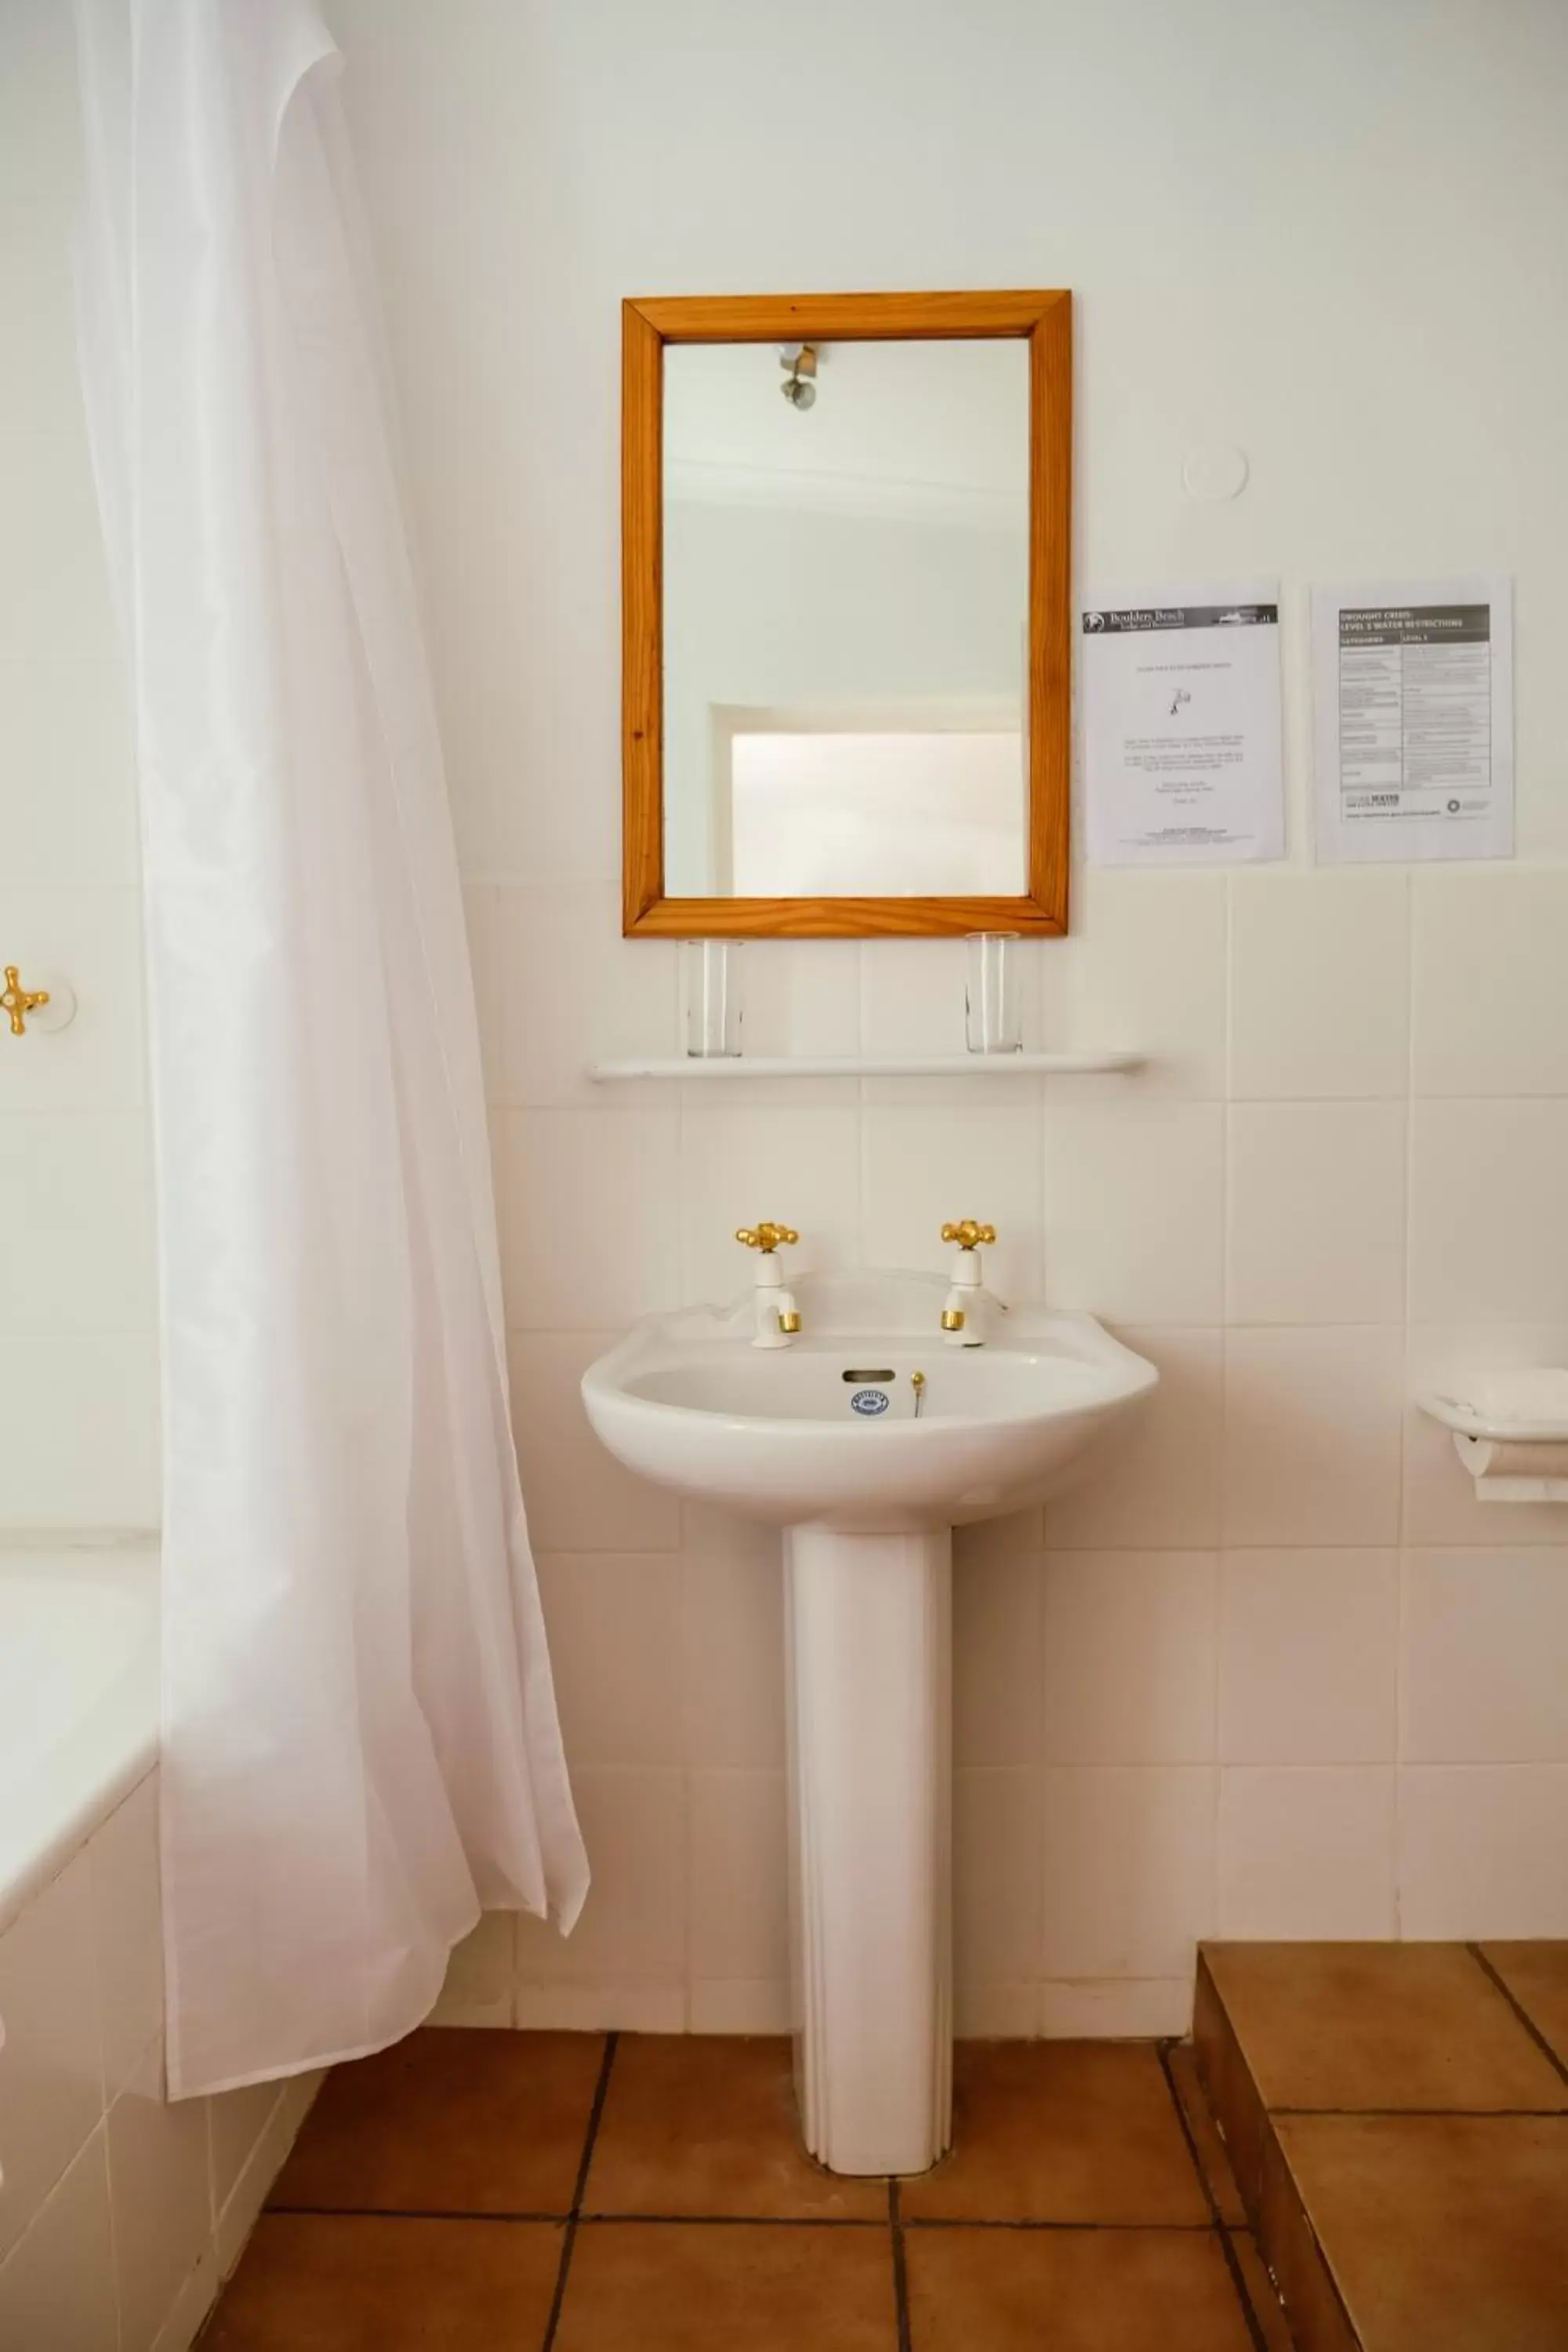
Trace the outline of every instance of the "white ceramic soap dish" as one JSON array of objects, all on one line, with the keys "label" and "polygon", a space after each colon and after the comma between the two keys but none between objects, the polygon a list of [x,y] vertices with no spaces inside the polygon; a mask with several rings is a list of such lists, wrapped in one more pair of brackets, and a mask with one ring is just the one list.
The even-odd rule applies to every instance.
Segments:
[{"label": "white ceramic soap dish", "polygon": [[1456,1453],[1474,1480],[1478,1501],[1568,1503],[1568,1370],[1542,1368],[1477,1374],[1464,1396],[1426,1392],[1416,1399],[1421,1410],[1453,1433]]}]

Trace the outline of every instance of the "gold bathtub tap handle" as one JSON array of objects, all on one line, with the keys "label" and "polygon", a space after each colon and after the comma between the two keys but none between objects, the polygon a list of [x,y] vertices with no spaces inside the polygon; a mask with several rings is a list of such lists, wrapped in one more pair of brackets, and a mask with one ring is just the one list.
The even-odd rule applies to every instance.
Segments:
[{"label": "gold bathtub tap handle", "polygon": [[782,1245],[796,1244],[800,1237],[798,1232],[787,1226],[764,1222],[752,1228],[742,1228],[736,1231],[734,1237],[740,1244],[772,1255]]},{"label": "gold bathtub tap handle", "polygon": [[4,968],[5,987],[0,993],[0,1011],[8,1016],[11,1034],[16,1036],[25,1035],[27,1015],[47,1006],[50,1002],[47,991],[27,991],[21,986],[18,967],[11,965]]},{"label": "gold bathtub tap handle", "polygon": [[957,1243],[963,1250],[972,1251],[981,1244],[991,1245],[996,1242],[997,1237],[995,1226],[971,1219],[942,1225],[941,1237],[944,1243]]}]

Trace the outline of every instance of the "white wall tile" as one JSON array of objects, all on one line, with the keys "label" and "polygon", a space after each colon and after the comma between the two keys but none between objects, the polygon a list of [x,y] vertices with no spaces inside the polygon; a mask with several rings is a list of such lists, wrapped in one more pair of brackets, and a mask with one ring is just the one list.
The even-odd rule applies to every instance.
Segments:
[{"label": "white wall tile", "polygon": [[1033,1979],[1015,1984],[955,1983],[952,2002],[954,2037],[964,2040],[1031,2040],[1038,2037],[1039,1987]]},{"label": "white wall tile", "polygon": [[32,885],[119,884],[137,882],[139,860],[131,727],[122,665],[117,661],[96,663],[69,659],[0,660],[0,777],[16,782],[5,796],[5,871],[9,882]]},{"label": "white wall tile", "polygon": [[111,2100],[123,2085],[163,2022],[163,1969],[159,1854],[158,1779],[153,1771],[126,1799],[91,1837],[87,1852],[93,1909],[95,1964],[101,2022],[106,2096]]},{"label": "white wall tile", "polygon": [[1239,1097],[1270,1098],[1398,1096],[1405,1092],[1408,1066],[1408,884],[1404,872],[1241,872],[1231,876],[1231,1093]]},{"label": "white wall tile", "polygon": [[[854,1056],[860,1045],[861,942],[854,940],[795,941],[759,940],[745,942],[738,962],[742,1008],[742,1049],[756,1055]],[[790,1090],[776,1099],[800,1101],[802,1081],[779,1081]]]},{"label": "white wall tile", "polygon": [[[26,321],[26,366],[10,365],[0,398],[0,443],[16,454],[0,478],[0,546],[23,557],[0,564],[0,646],[21,659],[83,658],[98,666],[113,662],[121,644],[110,594],[83,415],[71,274],[65,261],[68,233],[63,219],[53,248],[7,239],[8,302]],[[14,77],[26,106],[34,94],[31,76]],[[75,144],[74,124],[55,144],[69,151]]]},{"label": "white wall tile", "polygon": [[1114,1320],[1146,1324],[1206,1324],[1221,1320],[1223,1290],[1224,1110],[1217,1104],[1128,1101],[1100,1104],[1051,1100],[1045,1119],[1046,1294],[1052,1306],[1081,1308]]},{"label": "white wall tile", "polygon": [[787,1808],[784,1773],[777,1771],[698,1771],[689,1779],[691,1877],[689,1964],[693,1980],[780,1983],[787,1979],[790,1966],[787,1892]]},{"label": "white wall tile", "polygon": [[1037,1507],[1003,1515],[995,1519],[977,1521],[954,1531],[955,1560],[983,1562],[1005,1559],[1020,1552],[1041,1550],[1043,1544],[1043,1512]]},{"label": "white wall tile", "polygon": [[1268,1768],[1226,1769],[1221,1774],[1217,1931],[1222,1937],[1264,1939],[1385,1939],[1394,1935],[1394,1773],[1392,1768]]},{"label": "white wall tile", "polygon": [[955,1772],[952,1793],[954,1973],[960,1999],[971,2000],[984,1988],[1015,1988],[1032,1981],[1037,1974],[1042,1922],[1041,1905],[1043,1853],[1041,1786],[1037,1774],[1021,1769],[970,1769]]},{"label": "white wall tile", "polygon": [[721,1304],[747,1291],[754,1280],[754,1257],[734,1241],[735,1231],[763,1219],[788,1223],[801,1233],[801,1243],[784,1255],[785,1276],[858,1264],[861,1251],[859,1124],[855,1110],[821,1105],[745,1107],[740,1104],[684,1112],[679,1223],[683,1298]]},{"label": "white wall tile", "polygon": [[284,2095],[284,2083],[276,2080],[246,2085],[207,2099],[213,2210],[216,2221],[266,2136]]},{"label": "white wall tile", "polygon": [[69,983],[78,1001],[70,1025],[53,1034],[33,1028],[23,1041],[5,1040],[9,1049],[0,1068],[0,1110],[139,1109],[145,1099],[140,895],[130,887],[20,887],[7,876],[0,889],[0,931],[5,962],[17,964],[24,984],[37,987],[53,975]]},{"label": "white wall tile", "polygon": [[1568,1765],[1417,1767],[1401,1770],[1399,1798],[1399,1864],[1400,1933],[1410,1939],[1563,1937],[1568,1935]]},{"label": "white wall tile", "polygon": [[109,2112],[108,2128],[110,2183],[122,2337],[125,2352],[149,2352],[203,2254],[211,2259],[214,2246],[206,2105],[201,2098],[169,2104],[164,2100],[161,2051],[153,2047]]},{"label": "white wall tile", "polygon": [[693,1980],[689,1993],[688,2030],[696,2034],[785,2036],[792,2031],[793,2011],[791,1990],[787,1979]]},{"label": "white wall tile", "polygon": [[686,1758],[692,1766],[782,1768],[785,1754],[785,1676],[781,1541],[778,1530],[689,1505],[682,1558],[681,1663]]},{"label": "white wall tile", "polygon": [[[562,1937],[552,1925],[529,1917],[519,1918],[519,1986],[545,1983],[631,1988],[684,1984],[689,1905],[686,1781],[680,1770],[585,1766],[573,1773],[574,1796],[593,1872],[593,1883],[582,1916],[569,1937]],[[542,2021],[526,2013],[520,1998],[518,2022],[525,2027]]]},{"label": "white wall tile", "polygon": [[0,2014],[6,2038],[0,2054],[0,2256],[10,2250],[101,2118],[103,2108],[102,2057],[93,1959],[93,1924],[89,1870],[80,1853],[19,1916],[0,1939]]},{"label": "white wall tile", "polygon": [[1194,1981],[1191,1969],[1185,1975],[1162,1979],[1047,1981],[1038,1986],[1038,2032],[1043,2038],[1136,2040],[1187,2036],[1192,2024]]},{"label": "white wall tile", "polygon": [[1119,1325],[1115,1335],[1158,1369],[1161,1384],[1141,1409],[1139,1417],[1117,1435],[1105,1461],[1080,1485],[1046,1506],[1045,1541],[1055,1549],[1214,1549],[1219,1540],[1223,1385],[1222,1336],[1219,1330]]},{"label": "white wall tile", "polygon": [[77,2157],[18,2244],[0,2264],[0,2342],[18,2352],[121,2352],[105,2137],[100,2126]]},{"label": "white wall tile", "polygon": [[1226,878],[1223,873],[1153,874],[1089,870],[1076,883],[1070,935],[1043,949],[1044,1038],[1048,1050],[1128,1049],[1148,1056],[1147,1069],[1129,1076],[1051,1079],[1049,1097],[1175,1095],[1220,1099],[1226,1091]]},{"label": "white wall tile", "polygon": [[971,1216],[996,1226],[999,1241],[984,1254],[986,1286],[1003,1299],[1037,1295],[1040,1285],[1041,1127],[1038,1103],[971,1108],[964,1117],[933,1118],[928,1110],[872,1106],[865,1112],[865,1253],[868,1263],[942,1272],[951,1265],[953,1250],[941,1240],[942,1225]]},{"label": "white wall tile", "polygon": [[1422,1412],[1415,1400],[1426,1392],[1462,1397],[1474,1375],[1489,1370],[1568,1366],[1568,1325],[1484,1328],[1466,1323],[1447,1326],[1412,1325],[1407,1335],[1408,1385],[1404,1450],[1404,1535],[1407,1546],[1485,1546],[1500,1538],[1510,1545],[1563,1543],[1568,1534],[1561,1504],[1497,1504],[1477,1498],[1476,1483],[1457,1454],[1451,1432]]},{"label": "white wall tile", "polygon": [[623,1325],[645,1314],[680,1304],[679,1224],[682,1202],[677,1110],[665,1109],[535,1109],[505,1113],[500,1225],[509,1324],[514,1328],[566,1330]]},{"label": "white wall tile", "polygon": [[861,1047],[868,1055],[961,1055],[966,1051],[965,1020],[966,949],[963,940],[889,939],[861,942]]},{"label": "white wall tile", "polygon": [[680,1505],[674,1494],[634,1476],[602,1446],[587,1421],[579,1387],[584,1370],[625,1334],[608,1329],[597,1332],[510,1332],[508,1341],[513,1421],[530,1531],[536,1550],[675,1550],[679,1541]]},{"label": "white wall tile", "polygon": [[582,1983],[523,1978],[517,1989],[516,2017],[519,2030],[594,2032],[681,2033],[691,2030],[691,2007],[688,1984],[682,1979],[665,1980],[595,1979]]},{"label": "white wall tile", "polygon": [[[668,1055],[681,1051],[678,998],[678,941],[621,936],[619,893],[612,884],[564,884],[540,889],[512,888],[497,891],[502,1039],[500,1101],[521,1106],[589,1106],[615,1100],[585,1076],[591,1062],[636,1055]],[[645,1099],[640,1088],[634,1102],[620,1105],[633,1109]]]},{"label": "white wall tile", "polygon": [[152,2344],[151,2352],[191,2352],[217,2295],[219,2284],[215,2248],[209,2245],[187,2274]]},{"label": "white wall tile", "polygon": [[1391,1550],[1322,1549],[1227,1552],[1221,1565],[1219,1755],[1230,1764],[1345,1764],[1394,1759],[1397,1730],[1399,1587],[1397,1555]]},{"label": "white wall tile", "polygon": [[1418,1094],[1468,1097],[1568,1094],[1568,872],[1516,869],[1494,873],[1420,872],[1414,877],[1413,1083]]},{"label": "white wall tile", "polygon": [[681,1562],[678,1554],[540,1553],[536,1560],[563,1737],[570,1765],[679,1765],[683,1758]]},{"label": "white wall tile", "polygon": [[[514,1989],[517,1971],[517,1914],[508,1912],[485,1913],[471,1932],[452,1949],[441,1991],[426,2021],[434,2026],[503,2029],[513,2024]],[[552,1649],[558,1698],[560,1690],[560,1664]],[[219,2205],[227,2192],[226,2186],[214,2183]]]},{"label": "white wall tile", "polygon": [[1025,1765],[1038,1758],[1043,1700],[1040,1670],[1040,1556],[1037,1549],[971,1543],[965,1529],[955,1535],[952,1582],[952,1743],[954,1761],[960,1766]]},{"label": "white wall tile", "polygon": [[1405,1111],[1403,1103],[1366,1102],[1237,1103],[1230,1110],[1228,1127],[1226,1313],[1240,1324],[1384,1323],[1399,1321],[1404,1310],[1405,1193]]},{"label": "white wall tile", "polygon": [[[861,942],[861,1046],[868,1055],[898,1056],[923,1055],[963,1055],[966,1053],[965,998],[968,958],[965,940],[957,938],[869,940]],[[944,1078],[887,1076],[863,1081],[866,1104],[965,1112],[1038,1103],[1040,1079],[1001,1068]],[[1016,947],[1024,1046],[1037,1046],[1040,1036],[1039,1007],[1043,969],[1051,942],[1024,940]]]},{"label": "white wall tile", "polygon": [[[232,2272],[272,2184],[278,2175],[324,2077],[322,2071],[285,2080],[260,2137],[230,2191],[221,2201],[214,2198],[217,2208],[216,2237],[218,2275],[225,2278]],[[220,2177],[217,2136],[215,2129],[215,2189]],[[221,2100],[213,2102],[215,2113],[226,2103]]]},{"label": "white wall tile", "polygon": [[1404,1755],[1408,1761],[1519,1763],[1568,1760],[1568,1542],[1557,1548],[1512,1550],[1500,1545],[1468,1551],[1417,1551],[1405,1555],[1403,1637]]},{"label": "white wall tile", "polygon": [[1214,1930],[1216,1775],[1212,1767],[1085,1767],[1048,1768],[1042,1778],[1045,1817],[1042,1973],[1050,1979],[1192,1978],[1195,1940]]},{"label": "white wall tile", "polygon": [[1534,1323],[1568,1319],[1568,1241],[1564,1234],[1563,1203],[1568,1198],[1568,1099],[1567,1100],[1417,1101],[1411,1111],[1410,1317],[1418,1322]]},{"label": "white wall tile", "polygon": [[489,1102],[493,1159],[498,1118],[495,1108],[505,1100],[503,1086],[501,941],[500,921],[500,894],[494,886],[479,882],[464,882],[462,895],[486,1096]]},{"label": "white wall tile", "polygon": [[0,1111],[0,1165],[5,1171],[7,1213],[0,1227],[0,1331],[13,1334],[147,1331],[157,1316],[149,1134],[143,1113],[81,1111],[67,1113]]},{"label": "white wall tile", "polygon": [[1379,1546],[1394,1542],[1398,1529],[1404,1351],[1397,1328],[1257,1328],[1228,1331],[1226,1342],[1225,1536],[1227,1545],[1247,1547]]},{"label": "white wall tile", "polygon": [[108,1334],[90,1338],[33,1333],[26,1343],[26,1381],[15,1385],[8,1401],[6,1443],[0,1452],[0,1525],[150,1528],[160,1518],[159,1375],[155,1336]]},{"label": "white wall tile", "polygon": [[1154,1764],[1206,1762],[1215,1755],[1216,1561],[1209,1553],[1053,1552],[1043,1560],[1043,1756],[1052,1763]]}]

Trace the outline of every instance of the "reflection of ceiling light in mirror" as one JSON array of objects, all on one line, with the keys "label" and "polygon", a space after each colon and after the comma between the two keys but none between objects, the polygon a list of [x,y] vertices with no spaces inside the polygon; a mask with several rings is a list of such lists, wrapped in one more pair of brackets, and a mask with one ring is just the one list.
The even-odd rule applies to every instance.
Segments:
[{"label": "reflection of ceiling light in mirror", "polygon": [[786,380],[780,388],[784,397],[799,411],[807,411],[814,404],[817,394],[814,380],[817,370],[817,350],[812,343],[782,345],[779,354],[779,365],[787,371]]}]

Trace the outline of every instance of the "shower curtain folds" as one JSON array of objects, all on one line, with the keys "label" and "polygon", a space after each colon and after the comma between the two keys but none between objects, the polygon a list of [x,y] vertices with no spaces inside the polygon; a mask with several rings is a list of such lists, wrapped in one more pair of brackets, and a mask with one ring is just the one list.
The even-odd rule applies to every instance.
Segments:
[{"label": "shower curtain folds", "polygon": [[328,33],[310,0],[79,0],[88,178],[80,268],[82,364],[108,549],[130,648],[141,786],[164,1371],[163,1845],[171,2095],[195,2095],[363,2054],[407,2032],[431,2008],[452,1947],[489,1906],[575,1918],[586,1889],[510,1428],[495,1221],[473,996],[449,809],[397,481],[374,295]]}]

